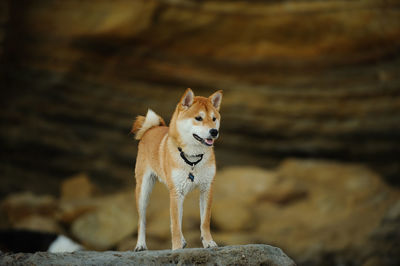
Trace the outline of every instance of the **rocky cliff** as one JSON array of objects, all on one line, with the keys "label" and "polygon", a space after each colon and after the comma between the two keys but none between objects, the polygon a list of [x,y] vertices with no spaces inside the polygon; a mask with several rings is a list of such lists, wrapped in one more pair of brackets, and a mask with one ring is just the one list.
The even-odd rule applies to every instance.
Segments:
[{"label": "rocky cliff", "polygon": [[266,245],[247,245],[243,246],[231,246],[219,248],[207,249],[200,248],[194,249],[187,249],[172,251],[168,250],[158,251],[147,251],[138,253],[132,252],[79,252],[58,254],[41,252],[33,254],[0,254],[0,264],[25,265],[79,265],[259,265],[282,266],[295,266],[296,264],[285,254],[278,248]]},{"label": "rocky cliff", "polygon": [[[327,266],[346,265],[376,265],[389,266],[400,265],[400,257],[398,251],[400,244],[400,191],[385,184],[377,173],[359,164],[342,164],[330,161],[312,160],[286,160],[273,170],[267,170],[256,167],[228,167],[218,172],[215,181],[211,225],[213,238],[219,246],[244,245],[251,243],[269,244],[281,248],[300,265],[308,266],[321,265]],[[105,195],[98,194],[98,190],[85,175],[79,175],[64,181],[61,188],[61,197],[28,193],[12,194],[0,202],[0,229],[6,232],[19,232],[17,236],[0,237],[0,250],[19,252],[26,250],[39,250],[36,242],[19,240],[28,238],[29,234],[20,232],[28,231],[65,235],[73,239],[88,250],[103,251],[107,250],[132,251],[135,247],[137,239],[137,214],[135,206],[135,198],[132,189]],[[152,193],[147,213],[146,232],[147,247],[151,250],[171,249],[171,240],[168,192],[164,185],[157,183]],[[187,196],[184,204],[182,230],[189,248],[202,247],[200,236],[199,194],[196,190]],[[16,244],[24,242],[23,248]]]},{"label": "rocky cliff", "polygon": [[178,99],[185,88],[192,87],[197,94],[207,95],[219,88],[225,92],[221,111],[223,116],[221,138],[216,148],[220,166],[251,164],[267,167],[274,166],[285,157],[313,157],[365,163],[381,172],[388,181],[399,184],[400,167],[396,156],[400,151],[400,6],[398,1],[367,0],[363,1],[264,1],[118,0],[22,1],[9,0],[1,2],[0,22],[1,100],[0,156],[1,196],[11,190],[32,189],[37,192],[55,192],[61,179],[78,172],[86,172],[107,191],[128,184],[132,180],[136,146],[129,133],[132,120],[150,107],[168,120]]}]

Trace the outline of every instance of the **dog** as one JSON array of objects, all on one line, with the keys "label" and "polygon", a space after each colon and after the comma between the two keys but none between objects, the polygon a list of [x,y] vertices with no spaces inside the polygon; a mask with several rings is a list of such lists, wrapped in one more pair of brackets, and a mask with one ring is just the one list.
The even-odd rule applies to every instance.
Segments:
[{"label": "dog", "polygon": [[221,118],[219,111],[223,93],[220,89],[207,98],[195,95],[189,87],[185,92],[178,103],[171,119],[169,127],[167,127],[163,119],[149,108],[146,116],[138,116],[133,124],[132,131],[139,142],[135,171],[136,183],[136,202],[138,213],[138,237],[135,251],[147,250],[145,233],[146,219],[146,210],[152,189],[157,179],[166,185],[169,191],[172,246],[173,250],[184,248],[187,245],[182,233],[182,217],[184,197],[195,188],[199,188],[200,194],[201,240],[204,248],[217,247],[211,235],[210,228],[211,209],[214,177],[216,173],[216,165],[213,147],[214,141],[218,138]]}]

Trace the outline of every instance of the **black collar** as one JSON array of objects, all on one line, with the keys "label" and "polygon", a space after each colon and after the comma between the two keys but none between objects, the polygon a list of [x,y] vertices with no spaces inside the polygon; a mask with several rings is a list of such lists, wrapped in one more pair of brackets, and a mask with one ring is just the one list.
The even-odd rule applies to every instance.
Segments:
[{"label": "black collar", "polygon": [[200,159],[194,162],[189,161],[185,155],[185,154],[181,148],[179,146],[178,149],[180,153],[180,155],[185,162],[186,163],[192,167],[196,166],[203,158],[203,155],[205,154],[199,154],[192,157],[200,157]]}]

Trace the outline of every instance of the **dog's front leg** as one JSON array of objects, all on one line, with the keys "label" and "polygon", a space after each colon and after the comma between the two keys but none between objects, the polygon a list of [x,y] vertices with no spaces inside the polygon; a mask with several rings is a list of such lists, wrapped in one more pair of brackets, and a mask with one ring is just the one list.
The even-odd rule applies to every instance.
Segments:
[{"label": "dog's front leg", "polygon": [[208,186],[208,187],[200,189],[200,207],[201,227],[200,225],[201,233],[201,237],[202,243],[204,248],[215,247],[218,245],[213,241],[210,230],[211,211],[212,197],[212,185]]},{"label": "dog's front leg", "polygon": [[173,187],[171,190],[170,188],[170,209],[171,225],[172,245],[172,249],[174,250],[183,248],[186,246],[186,242],[183,236],[181,226],[182,226],[182,222],[183,206],[184,196],[176,191]]}]

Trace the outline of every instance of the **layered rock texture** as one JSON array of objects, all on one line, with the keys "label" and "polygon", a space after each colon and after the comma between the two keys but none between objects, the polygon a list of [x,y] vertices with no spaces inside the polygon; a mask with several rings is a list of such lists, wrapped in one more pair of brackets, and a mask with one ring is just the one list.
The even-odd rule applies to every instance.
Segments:
[{"label": "layered rock texture", "polygon": [[282,266],[295,266],[296,264],[285,254],[278,248],[266,245],[245,245],[243,246],[232,246],[220,248],[206,249],[188,249],[173,251],[147,251],[138,253],[132,252],[77,252],[70,254],[65,254],[40,253],[30,254],[0,255],[0,264],[25,265],[79,265],[259,265]]},{"label": "layered rock texture", "polygon": [[275,166],[285,157],[313,157],[365,163],[381,173],[388,181],[398,184],[399,164],[396,155],[400,153],[400,6],[398,1],[365,0],[361,1],[263,1],[120,0],[18,1],[1,1],[0,23],[1,97],[0,159],[1,196],[11,191],[29,188],[39,193],[50,191],[55,194],[61,179],[80,172],[87,173],[107,191],[131,183],[137,145],[128,133],[135,115],[144,114],[149,106],[168,120],[184,88],[191,87],[199,95],[209,95],[217,88],[225,91],[221,112],[223,116],[221,138],[216,147],[219,166],[249,164],[267,167]]}]

